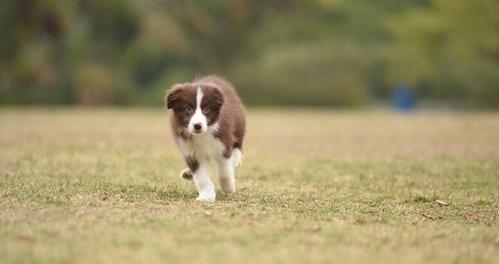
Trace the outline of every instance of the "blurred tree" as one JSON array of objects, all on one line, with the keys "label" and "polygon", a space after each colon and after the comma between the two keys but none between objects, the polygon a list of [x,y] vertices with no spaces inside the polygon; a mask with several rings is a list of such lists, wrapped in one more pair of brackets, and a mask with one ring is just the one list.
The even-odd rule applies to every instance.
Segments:
[{"label": "blurred tree", "polygon": [[[0,7],[0,29],[2,33],[2,41],[0,41],[0,69],[1,73],[0,88],[1,95],[0,100],[6,102],[12,101],[16,102],[49,102],[53,103],[63,101],[68,94],[64,81],[58,77],[58,71],[64,67],[63,56],[59,56],[59,52],[64,53],[64,37],[67,31],[68,18],[63,6],[59,5],[54,1],[21,0],[23,1],[3,1]],[[51,97],[45,96],[51,93]]]},{"label": "blurred tree", "polygon": [[462,102],[472,105],[493,106],[499,106],[499,54],[499,17],[496,13],[499,7],[499,2],[492,0],[475,1],[457,0],[432,0],[429,8],[420,10],[413,10],[393,20],[390,25],[394,35],[393,48],[393,53],[389,54],[390,62],[390,77],[391,83],[402,81],[409,83],[414,87],[419,87],[420,92],[423,96]]},{"label": "blurred tree", "polygon": [[60,1],[54,0],[2,0],[0,6],[0,103],[36,103],[123,104],[129,103],[160,104],[165,89],[175,82],[188,80],[198,75],[216,73],[226,76],[235,83],[247,102],[251,104],[324,105],[353,106],[390,98],[392,86],[402,82],[415,89],[416,94],[424,98],[475,106],[498,106],[499,86],[499,21],[494,12],[499,8],[497,1],[445,0],[309,0],[305,1],[287,0],[240,0],[180,1],[146,0],[142,1],[120,0],[99,1],[95,0]]}]

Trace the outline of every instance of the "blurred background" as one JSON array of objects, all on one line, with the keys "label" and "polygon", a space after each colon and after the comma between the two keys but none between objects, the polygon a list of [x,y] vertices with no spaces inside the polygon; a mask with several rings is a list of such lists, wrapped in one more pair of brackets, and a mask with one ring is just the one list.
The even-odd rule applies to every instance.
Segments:
[{"label": "blurred background", "polygon": [[301,0],[233,0],[229,1],[109,0],[1,0],[0,5],[0,104],[85,105],[161,105],[164,91],[174,83],[187,81],[204,74],[220,74],[233,82],[249,106],[276,105],[355,107],[395,104],[402,108],[410,108],[417,102],[419,106],[462,108],[499,108],[499,0]]}]

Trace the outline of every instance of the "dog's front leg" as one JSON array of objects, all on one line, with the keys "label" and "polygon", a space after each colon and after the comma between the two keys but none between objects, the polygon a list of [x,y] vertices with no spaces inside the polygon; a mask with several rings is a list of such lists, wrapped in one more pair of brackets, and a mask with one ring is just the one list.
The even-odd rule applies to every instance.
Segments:
[{"label": "dog's front leg", "polygon": [[214,202],[216,195],[214,185],[209,175],[208,166],[207,162],[200,162],[198,168],[193,174],[193,180],[197,188],[199,194],[195,201],[206,202]]}]

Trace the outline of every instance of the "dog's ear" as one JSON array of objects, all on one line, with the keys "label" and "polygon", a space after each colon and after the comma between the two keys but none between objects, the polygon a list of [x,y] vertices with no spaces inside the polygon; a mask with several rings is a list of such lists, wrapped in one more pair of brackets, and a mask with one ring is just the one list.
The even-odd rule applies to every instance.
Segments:
[{"label": "dog's ear", "polygon": [[168,110],[169,109],[173,109],[178,102],[180,92],[181,94],[182,89],[186,87],[186,84],[176,84],[166,91],[164,99],[164,102]]},{"label": "dog's ear", "polygon": [[224,98],[223,94],[221,90],[217,85],[211,84],[207,84],[208,91],[206,92],[209,93],[209,97],[207,93],[206,97],[207,98],[209,98],[209,104],[218,108],[224,103]]}]

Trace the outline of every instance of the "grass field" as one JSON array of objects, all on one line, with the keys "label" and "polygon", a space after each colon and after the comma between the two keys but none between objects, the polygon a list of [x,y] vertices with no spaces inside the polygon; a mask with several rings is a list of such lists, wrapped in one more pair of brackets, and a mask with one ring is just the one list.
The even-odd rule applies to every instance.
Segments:
[{"label": "grass field", "polygon": [[338,263],[360,262],[379,263],[499,263],[499,113],[457,113],[425,112],[408,115],[385,112],[355,112],[311,110],[254,110],[249,112],[249,128],[243,165],[238,171],[238,193],[229,195],[218,192],[218,201],[212,204],[194,203],[196,193],[193,184],[177,177],[184,165],[175,147],[167,125],[167,115],[160,110],[8,109],[0,109],[0,263]]}]

